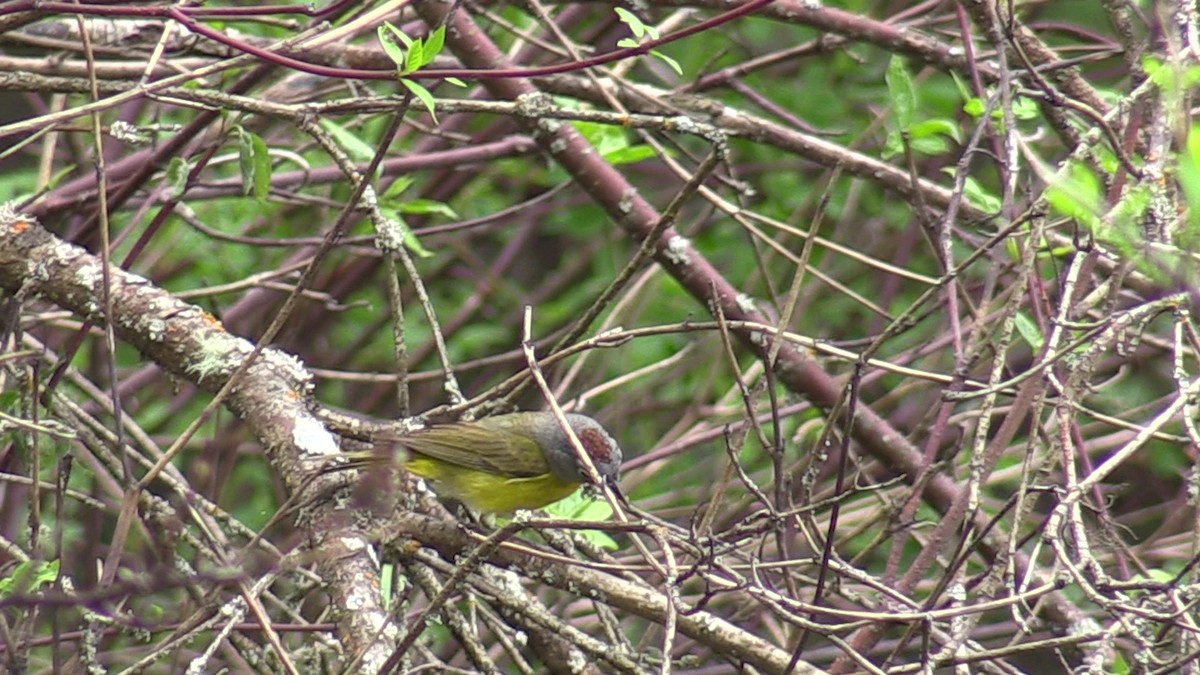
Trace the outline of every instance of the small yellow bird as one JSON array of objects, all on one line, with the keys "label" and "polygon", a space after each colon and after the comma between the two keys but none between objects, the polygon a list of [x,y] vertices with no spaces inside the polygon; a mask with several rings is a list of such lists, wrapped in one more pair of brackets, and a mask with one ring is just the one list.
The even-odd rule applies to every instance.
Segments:
[{"label": "small yellow bird", "polygon": [[[519,412],[490,417],[474,421],[435,425],[380,441],[393,443],[408,453],[401,463],[406,470],[431,482],[438,495],[455,499],[477,512],[505,514],[521,509],[538,509],[567,497],[589,480],[566,433],[552,412]],[[616,486],[623,455],[617,443],[598,422],[585,415],[571,413],[564,416],[602,478],[611,485]],[[336,470],[385,465],[393,460],[387,453],[362,452],[348,454],[349,462],[330,468]]]}]

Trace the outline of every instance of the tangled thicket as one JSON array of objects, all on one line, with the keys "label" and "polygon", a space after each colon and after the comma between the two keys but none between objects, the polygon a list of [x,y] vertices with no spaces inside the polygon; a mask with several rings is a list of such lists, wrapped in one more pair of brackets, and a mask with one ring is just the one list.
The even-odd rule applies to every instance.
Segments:
[{"label": "tangled thicket", "polygon": [[[1200,143],[1192,134],[1191,93],[1200,72],[1200,10],[1188,2],[844,2],[839,9],[796,0],[660,0],[627,7],[600,3],[372,2],[247,6],[15,0],[0,6],[0,511],[0,662],[7,671],[396,672],[426,668],[487,672],[925,672],[953,666],[984,672],[1179,672],[1200,656],[1196,619],[1197,329]],[[435,421],[553,404],[601,419],[626,450],[622,492],[509,521],[473,518],[397,472],[321,472],[333,451],[361,448],[413,414]]]}]

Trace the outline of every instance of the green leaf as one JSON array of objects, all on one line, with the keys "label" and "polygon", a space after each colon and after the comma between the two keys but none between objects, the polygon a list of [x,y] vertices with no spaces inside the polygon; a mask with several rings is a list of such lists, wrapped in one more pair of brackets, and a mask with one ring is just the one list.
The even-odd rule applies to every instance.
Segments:
[{"label": "green leaf", "polygon": [[955,72],[951,71],[949,73],[961,99],[965,102],[975,98],[973,91],[968,86],[965,80]]},{"label": "green leaf", "polygon": [[413,46],[408,50],[405,62],[405,72],[410,73],[417,71],[424,65],[423,56],[423,43],[421,39],[418,39],[413,42]]},{"label": "green leaf", "polygon": [[1177,574],[1168,570],[1159,568],[1151,568],[1147,570],[1148,574],[1134,574],[1131,581],[1135,583],[1140,583],[1147,582],[1157,584],[1167,584],[1175,581]]},{"label": "green leaf", "polygon": [[255,167],[252,134],[239,125],[237,129],[239,150],[239,167],[242,181],[243,195],[249,195],[253,188],[253,176]]},{"label": "green leaf", "polygon": [[[18,410],[18,406],[22,399],[22,392],[14,390],[12,391],[0,391],[0,410],[15,412]],[[6,432],[14,427],[5,427]]]},{"label": "green leaf", "polygon": [[431,63],[437,55],[441,53],[444,47],[445,39],[445,25],[438,27],[427,39],[422,50],[424,63],[427,64]]},{"label": "green leaf", "polygon": [[890,129],[887,135],[882,153],[882,158],[889,159],[901,155],[904,151],[904,146],[901,134],[896,130]]},{"label": "green leaf", "polygon": [[[613,512],[611,507],[606,501],[583,496],[583,491],[578,491],[566,498],[548,506],[546,510],[552,515],[566,520],[579,521],[594,521],[601,522],[610,520]],[[605,532],[596,530],[580,530],[579,534],[594,545],[610,550],[616,550],[620,547],[613,538]]]},{"label": "green leaf", "polygon": [[0,580],[0,597],[8,597],[15,594],[24,594],[51,583],[57,578],[59,571],[59,561],[25,561],[17,565],[8,577]]},{"label": "green leaf", "polygon": [[893,56],[890,60],[885,78],[897,123],[902,131],[909,129],[914,122],[915,118],[917,102],[917,95],[913,81],[906,68],[903,59]]},{"label": "green leaf", "polygon": [[409,201],[399,203],[394,207],[401,213],[412,215],[426,215],[430,214],[441,215],[451,219],[458,218],[458,214],[454,210],[444,203],[439,201],[427,199],[414,199]]},{"label": "green leaf", "polygon": [[377,34],[378,40],[390,60],[400,69],[405,60],[404,50],[397,44],[395,35],[403,35],[397,28],[388,22],[386,22],[377,28]]},{"label": "green leaf", "polygon": [[1186,229],[1183,233],[1184,239],[1180,243],[1189,246],[1200,240],[1200,125],[1195,125],[1190,129],[1186,142],[1186,150],[1179,156],[1178,179],[1188,207],[1188,216]]},{"label": "green leaf", "polygon": [[[1001,206],[1000,198],[988,191],[972,176],[968,175],[964,182],[964,193],[969,203],[989,213],[998,213]],[[944,167],[941,172],[953,178],[958,174],[954,167]]]},{"label": "green leaf", "polygon": [[1094,232],[1101,227],[1099,216],[1102,212],[1103,197],[1102,186],[1098,178],[1084,165],[1076,162],[1071,165],[1066,173],[1058,178],[1046,189],[1046,197],[1051,206],[1060,213],[1085,225]]},{"label": "green leaf", "polygon": [[1039,328],[1033,320],[1023,312],[1018,312],[1015,316],[1015,324],[1018,331],[1026,342],[1031,345],[1035,352],[1040,352],[1045,342],[1044,337]]},{"label": "green leaf", "polygon": [[977,119],[981,117],[986,110],[986,106],[983,100],[977,97],[971,97],[964,103],[963,108],[965,113]]},{"label": "green leaf", "polygon": [[398,222],[406,237],[413,237],[412,241],[405,239],[405,245],[415,251],[419,250],[428,253],[420,245],[410,231],[400,214],[417,215],[438,215],[453,219],[459,217],[457,213],[445,203],[435,200],[419,198],[408,200],[401,199],[402,195],[416,180],[409,176],[403,176],[393,181],[380,198],[379,203],[388,215],[394,217]]},{"label": "green leaf", "polygon": [[393,25],[385,22],[385,24],[390,30],[394,37],[402,43],[406,50],[412,48],[415,41]]},{"label": "green leaf", "polygon": [[661,60],[674,70],[677,74],[681,76],[683,75],[683,71],[680,65],[676,60],[657,50],[651,50],[651,54]]},{"label": "green leaf", "polygon": [[988,213],[999,213],[1001,206],[1001,199],[984,189],[977,179],[968,175],[964,183],[964,193],[968,201],[975,206]]},{"label": "green leaf", "polygon": [[435,109],[435,100],[429,91],[421,85],[411,80],[405,78],[400,80],[402,84],[408,88],[418,99],[420,99],[430,113],[435,123],[437,123],[437,119]]},{"label": "green leaf", "polygon": [[1159,70],[1163,67],[1163,62],[1159,59],[1153,56],[1148,56],[1143,59],[1142,66],[1151,80],[1157,84],[1161,84],[1157,78],[1160,76]]},{"label": "green leaf", "polygon": [[243,188],[243,194],[252,194],[260,202],[265,200],[269,193],[272,169],[269,151],[264,140],[258,135],[238,125],[237,129],[239,141],[239,165],[241,172]]},{"label": "green leaf", "polygon": [[263,139],[257,134],[252,134],[253,163],[254,167],[253,176],[253,193],[258,202],[265,202],[270,190],[272,174],[272,165],[269,151]]},{"label": "green leaf", "polygon": [[381,212],[398,228],[401,241],[405,247],[415,255],[422,258],[430,257],[434,254],[423,246],[409,225],[402,217],[397,209],[390,207],[381,207]]},{"label": "green leaf", "polygon": [[628,26],[636,38],[641,39],[646,32],[646,27],[639,17],[624,8],[618,7],[614,9],[620,21]]},{"label": "green leaf", "polygon": [[612,125],[581,121],[572,123],[585,139],[596,148],[599,154],[606,155],[611,152],[628,147],[629,141],[625,134],[624,130]]},{"label": "green leaf", "polygon": [[381,203],[387,204],[396,202],[402,193],[408,189],[416,180],[411,176],[400,176],[391,183],[380,199]]},{"label": "green leaf", "polygon": [[367,162],[371,160],[375,153],[374,149],[353,132],[331,120],[322,117],[319,122],[322,127],[333,136],[352,158],[361,162]]},{"label": "green leaf", "polygon": [[454,85],[465,88],[467,86],[465,82],[458,78],[452,77],[446,77],[445,81]]},{"label": "green leaf", "polygon": [[934,156],[946,153],[951,147],[949,142],[944,137],[937,136],[933,137],[927,137],[910,139],[910,145],[916,155]]},{"label": "green leaf", "polygon": [[1019,120],[1028,120],[1035,119],[1041,114],[1037,104],[1033,99],[1026,97],[1017,97],[1013,104],[1013,113],[1015,118]]},{"label": "green leaf", "polygon": [[935,137],[940,135],[949,137],[953,139],[957,142],[961,142],[961,137],[960,128],[954,121],[946,119],[929,119],[917,123],[911,126],[910,131],[910,137],[915,140]]},{"label": "green leaf", "polygon": [[623,48],[630,48],[628,49],[636,48],[640,46],[636,40],[632,38],[624,38],[618,41],[617,46]]},{"label": "green leaf", "polygon": [[650,146],[643,144],[640,144],[618,149],[603,155],[605,161],[613,165],[630,164],[653,158],[657,155],[655,149]]},{"label": "green leaf", "polygon": [[186,159],[176,156],[170,158],[166,173],[167,179],[170,186],[170,199],[177,199],[184,194],[189,173],[190,173],[190,164]]},{"label": "green leaf", "polygon": [[[920,155],[931,156],[943,154],[950,150],[951,145],[947,137],[959,140],[959,127],[949,120],[939,119],[933,119],[916,123],[909,128],[908,142],[914,153]],[[903,136],[896,130],[890,130],[885,146],[885,157],[892,157],[902,154],[904,150]]]},{"label": "green leaf", "polygon": [[1151,80],[1159,87],[1165,91],[1172,92],[1194,88],[1200,81],[1200,68],[1195,66],[1179,67],[1173,64],[1165,63],[1151,57],[1144,59],[1144,67]]}]

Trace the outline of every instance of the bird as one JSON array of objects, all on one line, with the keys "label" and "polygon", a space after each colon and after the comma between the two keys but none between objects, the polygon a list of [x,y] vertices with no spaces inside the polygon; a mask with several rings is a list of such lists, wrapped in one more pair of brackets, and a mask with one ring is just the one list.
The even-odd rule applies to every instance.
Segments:
[{"label": "bird", "polygon": [[[365,451],[344,454],[348,461],[328,468],[333,471],[389,465],[396,459],[405,470],[430,482],[439,496],[456,500],[473,510],[485,514],[507,514],[524,509],[539,509],[564,498],[591,481],[558,417],[552,411],[507,413],[475,420],[431,425],[422,429],[376,438],[378,445],[394,448],[400,452]],[[568,413],[564,416],[603,481],[615,487],[619,477],[623,454],[618,444],[599,422],[583,414]]]}]

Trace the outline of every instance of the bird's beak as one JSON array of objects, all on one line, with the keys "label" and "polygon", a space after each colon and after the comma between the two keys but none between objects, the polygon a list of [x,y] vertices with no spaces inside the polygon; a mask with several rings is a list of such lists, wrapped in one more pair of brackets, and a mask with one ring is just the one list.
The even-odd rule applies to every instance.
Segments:
[{"label": "bird's beak", "polygon": [[621,490],[616,478],[608,475],[605,479],[605,485],[612,493],[617,500],[623,505],[628,506],[629,502],[627,498]]}]

